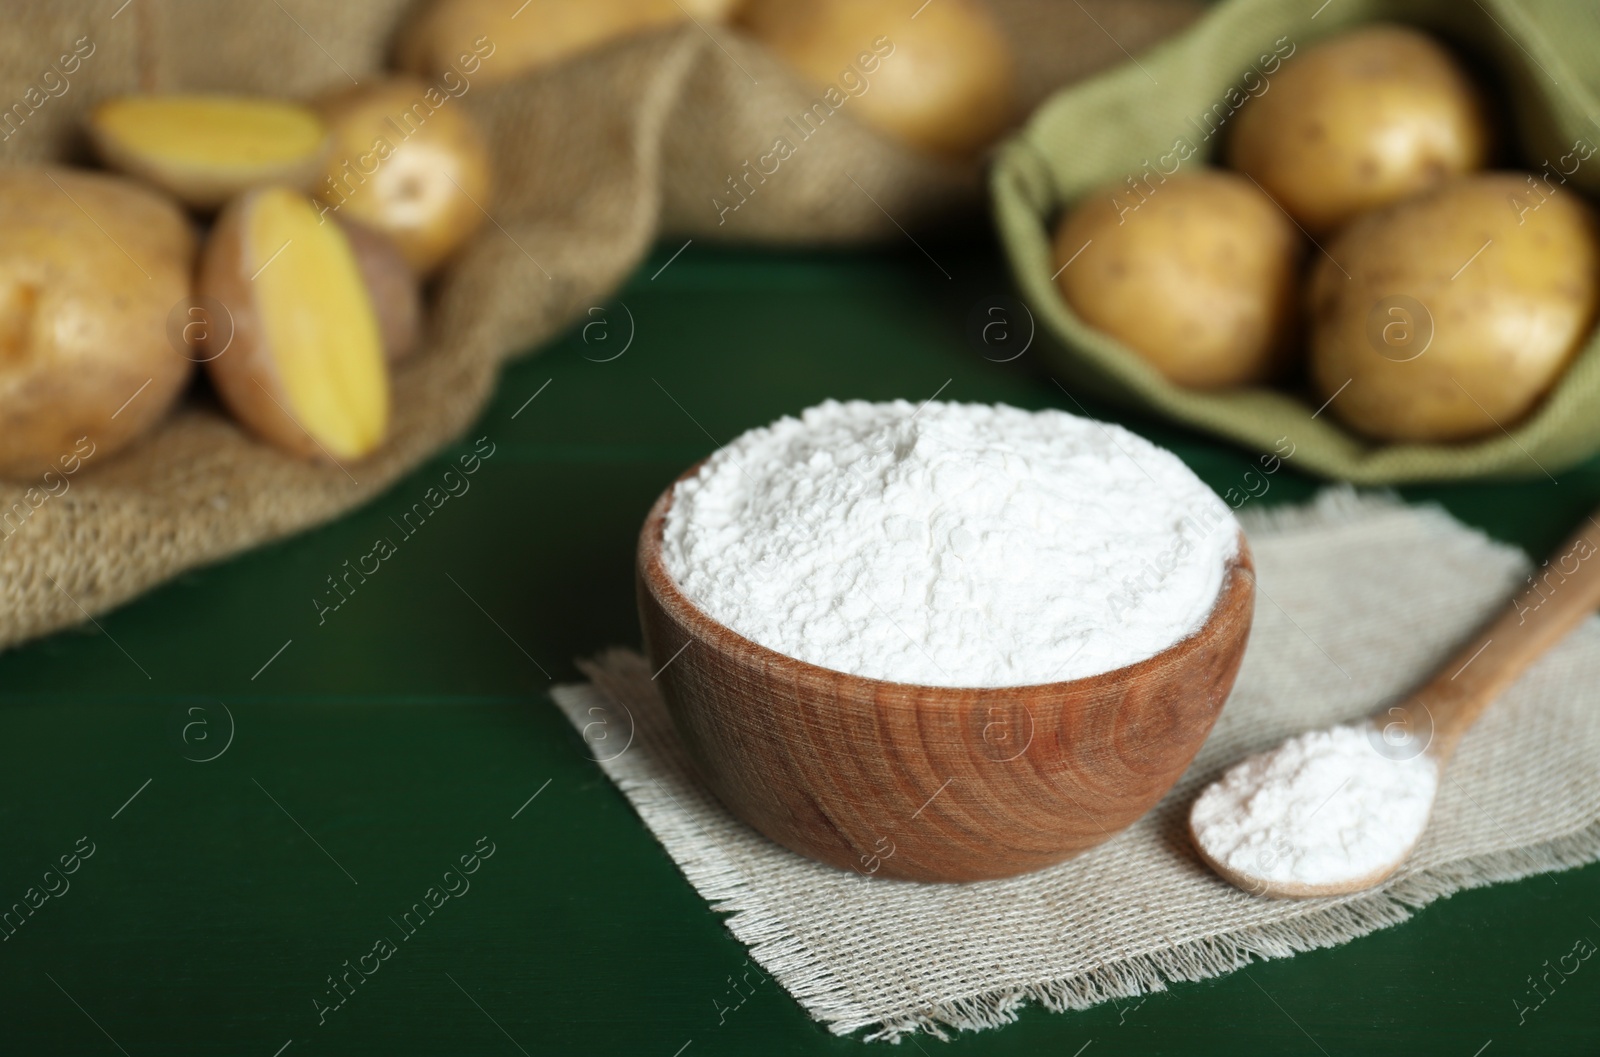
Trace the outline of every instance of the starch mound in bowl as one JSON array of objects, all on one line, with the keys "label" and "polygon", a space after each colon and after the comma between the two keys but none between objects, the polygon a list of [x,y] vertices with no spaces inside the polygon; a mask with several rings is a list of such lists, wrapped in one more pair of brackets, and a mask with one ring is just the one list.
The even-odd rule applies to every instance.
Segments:
[{"label": "starch mound in bowl", "polygon": [[738,437],[676,487],[664,530],[662,554],[668,571],[687,596],[714,619],[757,643],[795,658],[852,675],[927,686],[1004,687],[1084,678],[1146,660],[1196,631],[1212,610],[1239,533],[1228,506],[1173,455],[1123,428],[1051,410],[1032,413],[1001,405],[829,402]]},{"label": "starch mound in bowl", "polygon": [[1139,818],[1172,787],[1209,733],[1242,661],[1254,603],[1250,553],[1229,508],[1172,455],[1119,428],[1059,412],[961,404],[830,402],[743,435],[684,475],[657,500],[640,532],[638,590],[642,629],[662,696],[702,779],[734,814],[778,843],[823,862],[882,877],[948,882],[1004,877],[1057,862],[1107,839]]}]

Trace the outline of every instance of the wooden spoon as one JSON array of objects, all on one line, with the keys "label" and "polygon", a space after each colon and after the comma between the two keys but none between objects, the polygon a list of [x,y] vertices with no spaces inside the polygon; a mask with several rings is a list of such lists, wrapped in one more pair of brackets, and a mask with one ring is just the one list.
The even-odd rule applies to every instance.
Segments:
[{"label": "wooden spoon", "polygon": [[[1531,585],[1517,596],[1508,611],[1486,626],[1441,668],[1433,678],[1405,700],[1371,718],[1386,750],[1393,750],[1393,758],[1403,761],[1425,751],[1433,760],[1440,778],[1466,730],[1524,671],[1600,605],[1600,524],[1599,511],[1538,569]],[[1307,898],[1343,895],[1371,888],[1386,880],[1409,855],[1424,827],[1419,825],[1410,843],[1394,861],[1359,876],[1324,885],[1274,880],[1230,867],[1214,858],[1200,842],[1191,815],[1191,835],[1203,859],[1224,879],[1247,891],[1275,898]],[[1404,735],[1400,741],[1389,740],[1396,730]]]}]

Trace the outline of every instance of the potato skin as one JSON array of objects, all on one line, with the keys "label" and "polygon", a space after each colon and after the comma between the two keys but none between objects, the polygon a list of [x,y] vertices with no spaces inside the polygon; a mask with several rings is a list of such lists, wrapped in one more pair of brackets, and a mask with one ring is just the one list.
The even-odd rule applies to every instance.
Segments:
[{"label": "potato skin", "polygon": [[39,476],[87,435],[99,462],[148,430],[166,414],[192,373],[193,359],[168,340],[168,314],[189,295],[196,238],[186,217],[167,199],[122,177],[52,168],[0,168],[0,477],[23,479]]},{"label": "potato skin", "polygon": [[737,15],[744,5],[746,0],[678,0],[684,11],[695,19],[704,20],[725,20]]},{"label": "potato skin", "polygon": [[1373,24],[1327,40],[1286,61],[1263,94],[1243,105],[1227,145],[1227,164],[1255,179],[1313,235],[1332,232],[1359,213],[1394,202],[1485,165],[1490,149],[1490,122],[1481,94],[1459,62],[1441,44],[1421,32],[1397,25]]},{"label": "potato skin", "polygon": [[391,365],[408,360],[417,348],[422,329],[422,304],[420,284],[394,242],[386,236],[354,220],[344,219],[339,221],[348,238],[377,314],[386,358]]},{"label": "potato skin", "polygon": [[986,8],[971,0],[944,0],[924,6],[920,0],[749,0],[738,17],[745,28],[820,91],[837,93],[821,100],[930,154],[968,156],[993,141],[1013,119],[1015,106],[1014,63],[1008,43]]},{"label": "potato skin", "polygon": [[1600,243],[1594,211],[1570,189],[1558,189],[1539,204],[1524,173],[1487,173],[1468,177],[1354,221],[1328,248],[1329,256],[1317,262],[1309,291],[1312,377],[1329,407],[1343,422],[1374,439],[1407,442],[1455,441],[1497,432],[1523,418],[1552,386],[1589,336],[1600,300]]},{"label": "potato skin", "polygon": [[[397,77],[349,88],[318,100],[318,108],[332,128],[334,143],[323,179],[316,186],[315,195],[329,206],[329,215],[355,219],[391,237],[419,276],[431,273],[484,223],[492,188],[491,165],[485,136],[461,104],[418,80]],[[407,124],[395,120],[421,107],[425,120]]]},{"label": "potato skin", "polygon": [[226,348],[205,347],[205,365],[212,382],[236,419],[277,447],[305,459],[327,461],[327,457],[275,393],[282,393],[285,388],[276,362],[269,352],[245,257],[247,211],[253,196],[249,192],[233,201],[219,213],[202,250],[196,277],[196,294],[219,301],[227,310],[232,329],[214,328],[207,334],[228,333]]},{"label": "potato skin", "polygon": [[1087,195],[1059,225],[1054,247],[1059,286],[1069,305],[1085,322],[1121,341],[1176,385],[1206,389],[1245,385],[1265,380],[1277,373],[1296,321],[1297,271],[1304,248],[1300,233],[1269,198],[1243,178],[1220,170],[1196,169],[1132,189],[1128,183],[1111,184]]},{"label": "potato skin", "polygon": [[[407,72],[431,79],[454,67],[482,83],[502,83],[555,64],[623,37],[687,21],[688,15],[704,21],[725,18],[736,4],[733,0],[591,0],[533,0],[521,9],[498,0],[431,0],[402,30],[396,48],[396,66]],[[478,50],[483,64],[475,70],[470,59],[463,67],[462,56],[473,54],[477,41],[486,41]]]}]

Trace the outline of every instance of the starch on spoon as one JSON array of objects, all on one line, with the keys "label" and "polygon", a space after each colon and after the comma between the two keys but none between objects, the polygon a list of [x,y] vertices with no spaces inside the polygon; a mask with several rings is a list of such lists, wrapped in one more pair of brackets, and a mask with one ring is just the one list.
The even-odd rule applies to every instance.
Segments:
[{"label": "starch on spoon", "polygon": [[1236,874],[1279,885],[1323,886],[1349,884],[1372,877],[1406,856],[1426,826],[1440,775],[1435,760],[1420,748],[1399,758],[1385,747],[1381,731],[1370,722],[1308,732],[1239,763],[1203,792],[1191,809],[1190,828],[1206,857]]}]

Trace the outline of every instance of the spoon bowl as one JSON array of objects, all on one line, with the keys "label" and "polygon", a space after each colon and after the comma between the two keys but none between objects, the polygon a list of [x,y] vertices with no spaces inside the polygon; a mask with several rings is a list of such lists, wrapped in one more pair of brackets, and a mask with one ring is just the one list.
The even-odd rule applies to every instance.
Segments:
[{"label": "spoon bowl", "polygon": [[[1311,883],[1289,880],[1275,880],[1259,877],[1230,867],[1209,853],[1191,824],[1189,831],[1191,840],[1202,861],[1225,881],[1249,894],[1276,899],[1311,899],[1346,895],[1376,887],[1389,879],[1409,856],[1417,843],[1416,838],[1395,861],[1383,865],[1362,875],[1331,883]],[[1422,835],[1419,829],[1417,840]]]},{"label": "spoon bowl", "polygon": [[701,779],[733,814],[777,843],[823,863],[877,877],[946,882],[1001,878],[1048,866],[1107,840],[1142,816],[1174,785],[1204,741],[1230,691],[1244,652],[1253,613],[1254,579],[1250,551],[1242,534],[1211,613],[1197,632],[1146,660],[1093,677],[1026,686],[968,689],[904,684],[848,674],[798,660],[757,644],[713,619],[687,598],[667,571],[661,553],[663,525],[674,491],[669,487],[651,509],[641,532],[637,557],[637,594],[645,645],[666,705]]}]

